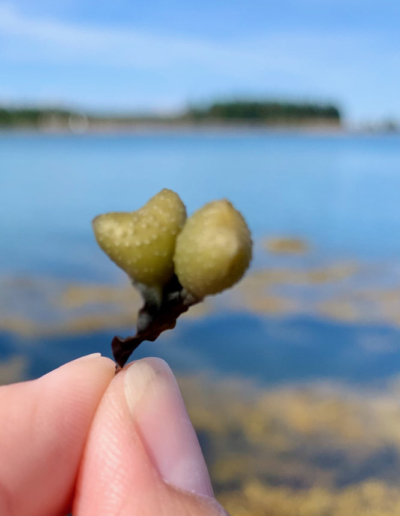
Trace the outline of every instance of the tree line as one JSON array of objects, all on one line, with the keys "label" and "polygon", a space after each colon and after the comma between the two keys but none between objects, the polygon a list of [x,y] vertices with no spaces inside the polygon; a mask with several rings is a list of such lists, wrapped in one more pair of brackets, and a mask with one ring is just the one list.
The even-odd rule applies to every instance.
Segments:
[{"label": "tree line", "polygon": [[21,127],[31,127],[35,128],[48,125],[68,125],[72,120],[84,117],[91,126],[109,122],[116,124],[123,124],[147,122],[189,123],[210,122],[227,123],[244,122],[266,124],[290,124],[328,122],[340,124],[341,114],[337,106],[329,104],[322,104],[264,101],[229,101],[227,102],[216,102],[204,107],[190,107],[182,114],[167,117],[126,115],[122,116],[113,116],[87,115],[63,109],[17,108],[10,108],[0,107],[0,127],[6,128]]},{"label": "tree line", "polygon": [[311,121],[329,121],[340,122],[341,118],[341,114],[339,108],[330,104],[299,103],[287,102],[261,101],[233,101],[231,102],[217,102],[202,108],[193,108],[188,111],[187,116],[197,120],[245,121],[261,122],[268,123],[297,123]]}]

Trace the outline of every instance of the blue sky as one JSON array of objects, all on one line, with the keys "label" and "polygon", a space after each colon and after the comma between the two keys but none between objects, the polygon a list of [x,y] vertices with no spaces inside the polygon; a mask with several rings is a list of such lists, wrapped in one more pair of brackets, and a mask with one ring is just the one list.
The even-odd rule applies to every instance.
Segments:
[{"label": "blue sky", "polygon": [[400,118],[400,4],[399,0],[254,0],[238,2],[230,0],[148,0],[140,2],[129,0],[18,0],[0,1],[0,103],[62,105],[107,111],[118,110],[166,112],[181,108],[190,103],[225,97],[267,97],[338,102],[349,121],[373,121],[383,118]]}]

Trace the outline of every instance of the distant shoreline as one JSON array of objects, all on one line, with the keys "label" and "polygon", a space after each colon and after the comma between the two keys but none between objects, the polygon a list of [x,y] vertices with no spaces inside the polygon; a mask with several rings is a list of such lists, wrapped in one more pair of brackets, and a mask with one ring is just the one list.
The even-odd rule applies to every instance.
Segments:
[{"label": "distant shoreline", "polygon": [[207,105],[187,107],[184,111],[168,115],[145,113],[109,114],[53,107],[14,107],[0,106],[0,132],[13,131],[46,134],[106,134],[215,133],[255,133],[336,135],[349,134],[377,134],[400,133],[400,126],[396,121],[388,119],[375,124],[367,124],[356,126],[350,126],[344,122],[340,109],[335,105],[318,103],[239,99],[230,101],[216,102]]},{"label": "distant shoreline", "polygon": [[215,102],[206,106],[188,107],[185,111],[165,116],[150,114],[103,114],[59,108],[29,107],[14,107],[0,106],[0,128],[29,128],[53,132],[65,131],[75,133],[84,133],[90,131],[102,131],[113,132],[118,131],[169,130],[174,129],[183,130],[204,129],[208,130],[263,128],[287,128],[302,129],[310,127],[321,129],[332,128],[336,129],[341,127],[341,115],[338,107],[328,104],[323,104],[291,102],[236,100],[235,101]]},{"label": "distant shoreline", "polygon": [[84,128],[72,128],[65,125],[34,127],[30,126],[0,127],[0,135],[19,134],[66,136],[118,135],[172,134],[252,134],[291,135],[340,136],[380,136],[384,135],[393,136],[400,135],[400,132],[381,129],[350,128],[345,126],[334,124],[313,123],[287,124],[233,123],[181,123],[153,122],[139,122],[127,124],[114,123],[94,124]]}]

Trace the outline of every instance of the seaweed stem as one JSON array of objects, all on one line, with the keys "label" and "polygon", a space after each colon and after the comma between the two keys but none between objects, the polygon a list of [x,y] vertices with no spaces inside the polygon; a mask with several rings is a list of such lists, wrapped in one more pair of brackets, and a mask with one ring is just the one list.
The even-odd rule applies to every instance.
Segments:
[{"label": "seaweed stem", "polygon": [[155,341],[161,333],[175,327],[178,317],[192,306],[202,300],[195,297],[184,289],[177,279],[175,274],[164,288],[161,303],[154,303],[154,298],[149,289],[149,296],[145,288],[140,290],[144,299],[144,305],[139,312],[137,326],[137,331],[135,335],[122,338],[116,335],[112,341],[112,351],[116,364],[116,374],[123,368],[131,355],[140,345],[144,341]]}]

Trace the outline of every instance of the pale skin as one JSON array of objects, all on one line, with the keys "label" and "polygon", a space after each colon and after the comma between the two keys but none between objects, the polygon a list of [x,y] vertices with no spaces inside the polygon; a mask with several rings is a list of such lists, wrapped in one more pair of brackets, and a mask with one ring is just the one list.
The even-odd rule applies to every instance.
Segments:
[{"label": "pale skin", "polygon": [[76,516],[228,516],[214,498],[206,466],[195,433],[188,417],[173,374],[165,362],[158,359],[145,359],[128,366],[115,377],[113,361],[99,356],[89,356],[69,363],[37,380],[0,387],[0,515],[5,516],[64,516],[71,512]]}]

